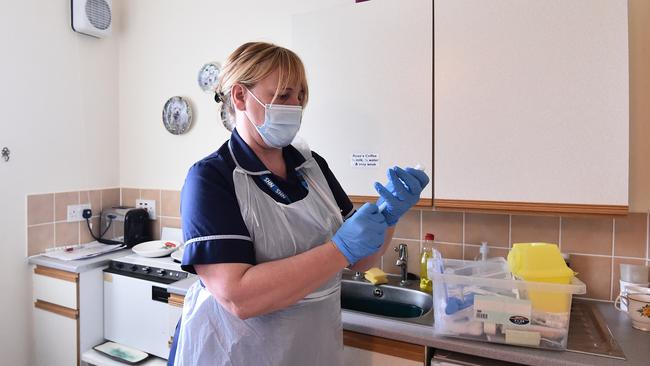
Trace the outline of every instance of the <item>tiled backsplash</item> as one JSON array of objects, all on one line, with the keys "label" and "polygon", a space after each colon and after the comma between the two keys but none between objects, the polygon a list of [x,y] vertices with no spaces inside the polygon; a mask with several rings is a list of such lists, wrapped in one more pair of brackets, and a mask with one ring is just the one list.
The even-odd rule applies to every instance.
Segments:
[{"label": "tiled backsplash", "polygon": [[[522,242],[545,242],[558,243],[562,251],[570,254],[571,267],[579,273],[578,277],[586,283],[588,290],[586,297],[603,300],[614,300],[619,290],[619,263],[643,264],[650,265],[649,248],[649,213],[632,213],[623,217],[542,216],[441,211],[418,209],[407,213],[398,224],[392,245],[377,265],[389,273],[399,273],[399,267],[394,265],[398,254],[391,248],[401,243],[407,244],[409,249],[409,271],[419,275],[419,255],[424,235],[429,232],[435,234],[435,246],[445,257],[472,260],[478,257],[481,242],[487,241],[490,248],[489,256],[506,256],[513,243]],[[126,188],[111,188],[107,189],[31,195],[27,197],[28,225],[27,229],[28,255],[40,253],[50,247],[88,242],[92,240],[86,229],[85,222],[66,223],[66,205],[90,203],[93,214],[93,228],[98,228],[98,218],[101,209],[117,205],[134,206],[137,198],[156,200],[157,220],[152,222],[154,238],[159,240],[162,227],[180,227],[180,192],[173,190]]]}]

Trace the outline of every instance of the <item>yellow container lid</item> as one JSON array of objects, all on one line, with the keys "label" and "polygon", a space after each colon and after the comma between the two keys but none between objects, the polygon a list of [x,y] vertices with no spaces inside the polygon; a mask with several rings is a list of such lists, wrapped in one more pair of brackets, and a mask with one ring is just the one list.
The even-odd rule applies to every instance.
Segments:
[{"label": "yellow container lid", "polygon": [[516,276],[525,280],[541,282],[568,283],[575,274],[566,264],[556,244],[548,243],[515,243],[510,251],[508,255],[508,263],[510,271]]}]

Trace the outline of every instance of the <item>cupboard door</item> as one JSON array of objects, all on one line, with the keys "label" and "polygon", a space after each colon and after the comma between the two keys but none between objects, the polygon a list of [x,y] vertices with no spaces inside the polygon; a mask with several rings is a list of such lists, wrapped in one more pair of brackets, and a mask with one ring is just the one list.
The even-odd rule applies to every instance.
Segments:
[{"label": "cupboard door", "polygon": [[344,346],[344,365],[365,366],[422,366],[422,362],[415,361],[371,351],[352,347]]},{"label": "cupboard door", "polygon": [[52,365],[69,366],[73,366],[78,365],[77,338],[77,319],[69,317],[75,313],[68,311],[67,315],[56,313],[51,310],[34,307],[34,314],[35,361],[35,366],[48,366]]},{"label": "cupboard door", "polygon": [[434,4],[434,136],[434,186],[435,206],[441,208],[580,213],[625,214],[628,206],[629,128],[628,18],[626,0],[523,1],[517,0],[436,0]]}]

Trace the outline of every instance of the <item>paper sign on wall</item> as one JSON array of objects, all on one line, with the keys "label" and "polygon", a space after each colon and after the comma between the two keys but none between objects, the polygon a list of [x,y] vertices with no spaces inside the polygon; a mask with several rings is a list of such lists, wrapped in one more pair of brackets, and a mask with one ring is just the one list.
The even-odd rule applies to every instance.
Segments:
[{"label": "paper sign on wall", "polygon": [[379,163],[379,158],[378,154],[374,153],[351,153],[351,166],[361,168],[376,168]]}]

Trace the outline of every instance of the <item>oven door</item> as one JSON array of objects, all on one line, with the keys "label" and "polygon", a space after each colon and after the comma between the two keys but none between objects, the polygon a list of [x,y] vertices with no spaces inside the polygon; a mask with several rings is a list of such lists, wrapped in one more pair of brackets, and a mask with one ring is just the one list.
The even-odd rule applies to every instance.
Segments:
[{"label": "oven door", "polygon": [[168,342],[169,338],[169,332],[167,319],[169,315],[167,285],[162,283],[104,271],[104,337],[109,340],[167,359],[169,352]]}]

